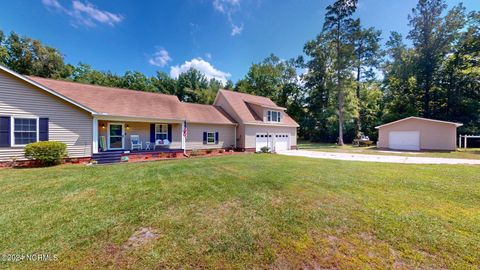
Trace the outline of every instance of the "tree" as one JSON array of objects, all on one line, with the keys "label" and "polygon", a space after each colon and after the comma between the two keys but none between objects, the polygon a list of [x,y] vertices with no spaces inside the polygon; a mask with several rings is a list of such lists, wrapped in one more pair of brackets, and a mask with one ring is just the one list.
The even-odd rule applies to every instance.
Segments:
[{"label": "tree", "polygon": [[355,135],[362,131],[362,120],[364,113],[361,105],[365,102],[370,102],[367,100],[362,100],[361,90],[362,88],[362,83],[364,79],[371,80],[375,80],[375,71],[379,66],[381,61],[382,53],[380,43],[380,39],[381,31],[376,30],[372,27],[365,29],[361,27],[360,18],[353,23],[355,28],[353,36],[354,53],[355,57],[356,85],[356,96],[359,103],[360,107],[356,121]]},{"label": "tree", "polygon": [[335,74],[335,90],[337,94],[338,134],[338,144],[343,145],[344,120],[346,92],[345,88],[351,78],[353,62],[354,50],[351,40],[355,28],[354,21],[351,16],[355,12],[357,4],[357,0],[337,0],[334,4],[327,7],[327,11],[323,28],[323,32],[326,37],[329,49],[332,53],[332,68]]},{"label": "tree", "polygon": [[454,40],[458,37],[459,30],[462,28],[465,22],[463,12],[464,8],[461,4],[450,11],[445,18],[441,16],[447,6],[443,0],[419,0],[416,8],[412,9],[412,13],[409,17],[409,24],[412,28],[409,33],[408,38],[412,40],[416,54],[416,78],[418,86],[423,92],[423,104],[422,115],[427,118],[431,116],[432,97],[431,96],[433,88],[438,86],[435,82],[435,78],[443,58],[449,53]]},{"label": "tree", "polygon": [[206,77],[199,71],[193,68],[192,68],[185,72],[180,74],[177,80],[177,92],[176,94],[180,100],[185,101],[192,102],[196,102],[199,100],[198,93],[195,91],[202,89],[206,89],[208,86],[208,81]]},{"label": "tree", "polygon": [[137,71],[127,71],[121,79],[120,81],[121,81],[120,87],[128,89],[144,91],[149,92],[155,92],[156,90],[155,86],[151,83],[150,79],[146,77],[146,75]]},{"label": "tree", "polygon": [[8,55],[8,52],[6,47],[5,46],[5,36],[3,32],[3,31],[0,30],[0,64],[5,66]]},{"label": "tree", "polygon": [[415,67],[414,50],[407,48],[403,41],[402,35],[396,32],[392,32],[386,44],[386,50],[387,58],[383,66],[384,77],[383,84],[384,99],[383,97],[384,109],[384,121],[388,122],[411,116],[418,116],[421,110],[421,98],[418,97],[417,84],[414,71]]},{"label": "tree", "polygon": [[177,80],[171,77],[167,74],[165,72],[157,71],[156,76],[152,77],[151,80],[153,85],[156,89],[159,92],[165,94],[176,95],[177,91]]},{"label": "tree", "polygon": [[51,47],[45,46],[39,41],[26,37],[21,37],[15,33],[13,31],[7,39],[3,42],[3,32],[0,36],[0,44],[3,43],[3,50],[0,50],[0,61],[16,72],[27,75],[32,75],[49,78],[62,78],[69,75],[67,67],[64,62],[63,57],[59,51]]}]

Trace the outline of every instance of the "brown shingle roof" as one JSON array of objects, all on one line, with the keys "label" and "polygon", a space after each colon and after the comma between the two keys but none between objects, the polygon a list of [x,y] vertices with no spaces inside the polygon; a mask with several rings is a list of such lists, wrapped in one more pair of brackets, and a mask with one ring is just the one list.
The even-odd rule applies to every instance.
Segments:
[{"label": "brown shingle roof", "polygon": [[235,124],[235,121],[221,108],[217,106],[191,103],[182,102],[182,104],[186,113],[187,118],[187,122],[201,123],[222,124]]},{"label": "brown shingle roof", "polygon": [[[238,116],[240,118],[239,121],[245,124],[265,124],[253,111],[248,105],[249,104],[259,105],[260,106],[270,108],[274,108],[279,110],[283,110],[284,108],[277,106],[273,101],[268,98],[259,96],[222,89],[223,90],[219,90],[219,94],[221,94],[231,106],[234,111]],[[282,123],[275,124],[271,123],[271,125],[282,126],[293,126],[297,127],[299,125],[292,118],[285,113]]]},{"label": "brown shingle roof", "polygon": [[91,109],[100,114],[106,114],[115,116],[149,118],[171,120],[184,120],[186,115],[182,104],[176,96],[117,88],[71,82],[28,76],[30,79],[62,95]]}]

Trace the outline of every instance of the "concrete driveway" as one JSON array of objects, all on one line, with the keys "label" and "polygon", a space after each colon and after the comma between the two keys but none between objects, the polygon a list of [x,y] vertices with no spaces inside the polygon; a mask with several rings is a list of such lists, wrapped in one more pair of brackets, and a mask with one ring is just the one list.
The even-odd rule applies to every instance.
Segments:
[{"label": "concrete driveway", "polygon": [[289,150],[285,151],[280,151],[276,153],[278,154],[290,156],[297,156],[314,158],[327,159],[342,160],[353,161],[376,162],[393,163],[416,164],[463,164],[480,165],[480,160],[468,159],[437,158],[433,157],[412,157],[408,156],[386,155],[377,155],[348,153],[328,152],[323,152],[303,150]]}]

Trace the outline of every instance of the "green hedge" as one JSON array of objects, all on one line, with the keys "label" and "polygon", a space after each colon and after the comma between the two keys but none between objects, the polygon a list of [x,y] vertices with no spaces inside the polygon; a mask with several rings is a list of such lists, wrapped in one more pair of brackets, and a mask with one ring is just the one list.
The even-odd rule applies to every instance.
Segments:
[{"label": "green hedge", "polygon": [[47,166],[58,164],[67,156],[66,148],[66,144],[61,142],[47,141],[38,142],[32,143],[27,145],[25,149],[25,157],[36,160],[41,162],[42,165]]}]

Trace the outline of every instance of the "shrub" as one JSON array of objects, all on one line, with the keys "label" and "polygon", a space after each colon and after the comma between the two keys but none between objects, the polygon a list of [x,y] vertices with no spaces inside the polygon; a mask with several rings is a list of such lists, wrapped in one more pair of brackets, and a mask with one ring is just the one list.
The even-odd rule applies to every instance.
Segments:
[{"label": "shrub", "polygon": [[42,165],[47,166],[56,165],[54,164],[59,164],[62,160],[67,155],[66,150],[66,144],[60,142],[48,141],[38,142],[32,143],[27,145],[25,149],[25,157],[39,161]]},{"label": "shrub", "polygon": [[266,146],[265,146],[260,149],[261,153],[269,153],[270,152],[270,148]]}]

